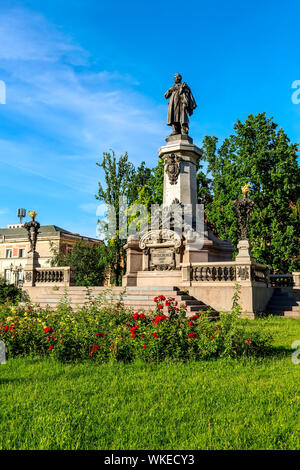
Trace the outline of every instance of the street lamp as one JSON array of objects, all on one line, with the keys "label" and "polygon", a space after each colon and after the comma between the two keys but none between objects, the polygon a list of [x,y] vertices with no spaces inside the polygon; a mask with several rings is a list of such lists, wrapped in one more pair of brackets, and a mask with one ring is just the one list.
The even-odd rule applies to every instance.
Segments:
[{"label": "street lamp", "polygon": [[21,264],[18,266],[14,266],[13,263],[11,263],[10,268],[11,273],[14,275],[14,285],[19,287],[23,284],[23,280],[20,280],[19,277],[19,271],[20,273],[23,269],[23,267]]}]

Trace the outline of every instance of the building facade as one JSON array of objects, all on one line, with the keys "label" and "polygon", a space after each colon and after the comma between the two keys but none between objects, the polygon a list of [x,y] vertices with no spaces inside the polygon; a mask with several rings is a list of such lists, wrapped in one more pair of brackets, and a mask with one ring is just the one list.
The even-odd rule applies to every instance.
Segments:
[{"label": "building facade", "polygon": [[[27,232],[21,224],[10,225],[6,228],[0,228],[0,276],[4,278],[8,283],[12,283],[18,285],[22,285],[24,278],[24,268],[26,264],[28,251],[30,250],[30,245],[27,236]],[[55,252],[62,252],[70,250],[76,242],[82,242],[90,244],[100,244],[100,240],[73,233],[54,225],[46,225],[40,227],[37,241],[36,250],[39,255],[39,263],[41,267],[49,267]]]}]

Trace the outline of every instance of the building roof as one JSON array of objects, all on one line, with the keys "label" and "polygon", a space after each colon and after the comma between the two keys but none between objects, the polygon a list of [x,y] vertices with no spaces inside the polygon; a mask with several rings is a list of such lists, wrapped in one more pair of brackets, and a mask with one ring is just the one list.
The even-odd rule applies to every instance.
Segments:
[{"label": "building roof", "polygon": [[[52,233],[60,233],[68,235],[75,237],[78,237],[95,241],[100,242],[100,240],[90,237],[71,232],[55,225],[44,225],[39,228],[39,234]],[[0,228],[0,237],[6,237],[4,238],[10,237],[27,237],[27,233],[26,229],[22,227],[17,227],[19,228]]]},{"label": "building roof", "polygon": [[[0,236],[3,235],[22,235],[26,236],[27,232],[23,227],[20,227],[16,228],[0,228]],[[70,232],[57,226],[53,225],[44,225],[46,226],[41,226],[39,230],[40,233],[59,232],[70,234],[72,234],[72,232]]]}]

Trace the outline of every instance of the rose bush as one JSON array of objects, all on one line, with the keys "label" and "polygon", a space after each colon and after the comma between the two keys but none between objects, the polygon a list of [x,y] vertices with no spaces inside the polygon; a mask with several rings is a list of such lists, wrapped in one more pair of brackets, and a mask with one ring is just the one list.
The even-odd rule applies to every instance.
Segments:
[{"label": "rose bush", "polygon": [[137,358],[154,362],[169,358],[177,360],[202,359],[213,357],[251,355],[263,354],[270,345],[272,339],[270,333],[263,333],[251,322],[240,318],[240,308],[236,303],[230,313],[221,313],[217,319],[213,319],[209,312],[195,314],[187,318],[185,305],[180,305],[172,298],[166,298],[162,295],[154,298],[156,305],[156,312],[133,312],[123,307],[121,303],[114,305],[105,305],[101,299],[95,299],[76,311],[72,310],[67,303],[62,303],[55,311],[28,304],[21,306],[14,306],[8,303],[0,306],[0,338],[6,345],[9,357],[31,354],[54,357],[62,361],[74,361],[86,359],[102,363],[110,360],[131,361]]}]

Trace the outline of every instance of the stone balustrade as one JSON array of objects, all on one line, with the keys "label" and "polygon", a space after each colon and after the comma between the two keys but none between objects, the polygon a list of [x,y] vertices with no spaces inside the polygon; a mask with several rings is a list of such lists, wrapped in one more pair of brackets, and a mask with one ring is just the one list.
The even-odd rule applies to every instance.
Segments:
[{"label": "stone balustrade", "polygon": [[190,281],[225,281],[223,282],[230,281],[236,281],[236,266],[232,264],[210,263],[204,263],[202,264],[192,265],[190,271]]},{"label": "stone balustrade", "polygon": [[293,274],[272,274],[274,275],[270,275],[270,282],[272,287],[292,287],[294,284]]},{"label": "stone balustrade", "polygon": [[267,266],[252,262],[248,263],[241,263],[236,261],[234,262],[214,262],[192,263],[189,265],[182,265],[183,281],[187,281],[193,283],[202,282],[220,282],[224,283],[246,281],[254,281],[257,283],[263,283],[267,285],[269,284],[269,270]]},{"label": "stone balustrade", "polygon": [[73,285],[73,273],[70,267],[48,267],[46,268],[35,268],[34,273],[35,285],[47,284],[64,285]]}]

